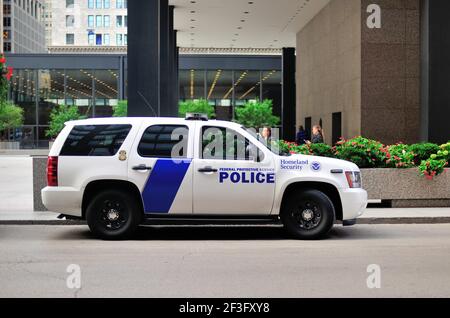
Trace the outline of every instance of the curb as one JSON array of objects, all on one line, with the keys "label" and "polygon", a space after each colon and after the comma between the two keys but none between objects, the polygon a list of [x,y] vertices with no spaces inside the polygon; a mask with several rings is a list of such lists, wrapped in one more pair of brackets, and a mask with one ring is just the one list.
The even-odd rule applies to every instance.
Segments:
[{"label": "curb", "polygon": [[450,224],[450,217],[399,217],[397,218],[362,218],[358,219],[357,224],[371,225],[392,224]]},{"label": "curb", "polygon": [[[356,225],[378,225],[401,224],[450,224],[450,217],[401,217],[397,218],[362,218],[358,219]],[[86,225],[86,221],[80,220],[0,220],[0,225],[63,225],[67,226],[82,225]],[[342,223],[338,223],[335,225],[339,225]],[[251,223],[246,225],[251,226]],[[224,226],[228,226],[225,223]]]}]

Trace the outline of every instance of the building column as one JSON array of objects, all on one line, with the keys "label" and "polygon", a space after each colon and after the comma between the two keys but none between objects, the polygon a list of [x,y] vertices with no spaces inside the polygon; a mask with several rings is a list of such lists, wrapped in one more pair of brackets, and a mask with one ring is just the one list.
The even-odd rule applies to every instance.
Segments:
[{"label": "building column", "polygon": [[173,43],[173,7],[169,9],[168,0],[154,0],[152,1],[128,1],[128,8],[128,93],[128,115],[133,117],[142,116],[177,116],[177,109],[174,105],[173,91],[174,83],[179,81],[174,77],[174,67],[176,54],[175,50],[176,46],[171,45],[170,39]]},{"label": "building column", "polygon": [[281,118],[281,122],[282,128],[281,137],[286,140],[293,141],[295,140],[296,128],[296,85],[295,81],[296,67],[296,63],[295,48],[283,48],[282,53],[282,95]]},{"label": "building column", "polygon": [[444,143],[448,141],[450,137],[450,126],[447,119],[450,118],[450,109],[448,106],[450,102],[450,39],[447,33],[442,30],[450,30],[450,21],[447,14],[450,10],[450,1],[446,0],[422,0],[421,5],[421,16],[422,20],[421,27],[421,37],[422,57],[421,66],[422,70],[421,75],[421,139],[438,143]]},{"label": "building column", "polygon": [[169,105],[170,111],[172,115],[177,115],[178,113],[179,90],[178,71],[178,58],[179,51],[177,45],[177,32],[174,28],[174,6],[169,6],[169,18],[168,22],[169,32],[169,47],[168,54],[169,68],[168,72],[169,78],[169,89],[168,93],[169,99]]}]

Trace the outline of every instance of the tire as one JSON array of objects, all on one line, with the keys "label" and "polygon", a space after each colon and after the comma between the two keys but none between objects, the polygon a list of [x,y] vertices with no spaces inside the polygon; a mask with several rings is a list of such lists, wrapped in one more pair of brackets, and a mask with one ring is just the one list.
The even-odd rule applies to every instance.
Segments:
[{"label": "tire", "polygon": [[283,206],[280,217],[286,229],[294,238],[304,240],[314,240],[322,238],[330,231],[334,224],[335,220],[335,209],[333,204],[329,197],[321,191],[312,189],[308,189],[295,192],[288,197],[287,202]]},{"label": "tire", "polygon": [[124,239],[130,237],[142,221],[142,212],[139,204],[133,196],[126,192],[114,190],[105,190],[95,195],[88,205],[86,212],[86,221],[91,231],[96,237],[107,240],[115,240]]}]

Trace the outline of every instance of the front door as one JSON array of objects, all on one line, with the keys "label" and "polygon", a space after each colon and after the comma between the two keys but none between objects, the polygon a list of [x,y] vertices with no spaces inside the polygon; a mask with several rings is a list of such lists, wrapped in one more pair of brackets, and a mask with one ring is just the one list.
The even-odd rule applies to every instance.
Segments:
[{"label": "front door", "polygon": [[137,185],[142,195],[145,214],[192,214],[192,143],[195,123],[186,123],[186,125],[171,125],[147,124],[143,126],[137,138],[129,161],[128,176],[130,181]]},{"label": "front door", "polygon": [[269,215],[272,209],[275,187],[275,177],[273,157],[266,152],[269,150],[263,150],[254,145],[250,140],[238,132],[219,126],[205,124],[197,127],[193,177],[194,214],[207,215]]}]

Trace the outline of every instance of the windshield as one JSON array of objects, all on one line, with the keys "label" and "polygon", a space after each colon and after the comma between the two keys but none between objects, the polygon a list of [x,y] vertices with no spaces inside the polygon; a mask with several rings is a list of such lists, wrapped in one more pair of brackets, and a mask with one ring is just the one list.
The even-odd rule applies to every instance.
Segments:
[{"label": "windshield", "polygon": [[283,150],[280,146],[280,140],[271,140],[268,142],[262,138],[260,134],[256,132],[256,130],[252,128],[247,128],[243,126],[241,128],[247,132],[255,138],[261,144],[271,151],[273,153],[277,155],[284,156],[291,156],[290,152],[286,150]]}]

